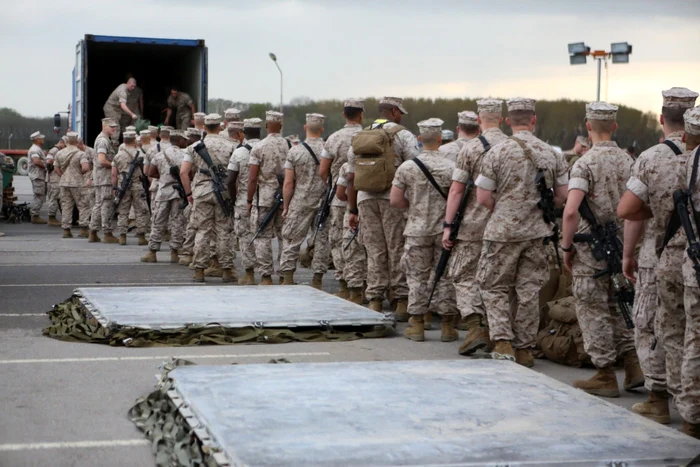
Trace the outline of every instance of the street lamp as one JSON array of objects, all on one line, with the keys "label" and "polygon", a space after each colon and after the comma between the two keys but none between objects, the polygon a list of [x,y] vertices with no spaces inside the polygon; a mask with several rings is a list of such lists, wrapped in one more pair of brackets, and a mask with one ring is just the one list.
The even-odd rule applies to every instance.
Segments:
[{"label": "street lamp", "polygon": [[283,76],[282,71],[278,64],[276,55],[273,53],[269,53],[269,56],[273,62],[274,62],[278,69],[280,74],[280,113],[283,113]]},{"label": "street lamp", "polygon": [[601,70],[602,62],[605,61],[607,70],[607,63],[608,57],[612,57],[612,64],[629,63],[629,56],[632,52],[632,46],[625,42],[611,44],[611,51],[607,52],[603,50],[599,50],[591,51],[591,48],[587,46],[582,42],[577,43],[572,43],[568,44],[568,49],[571,65],[587,64],[587,56],[592,56],[597,62],[597,87],[596,100],[600,102],[600,92]]}]

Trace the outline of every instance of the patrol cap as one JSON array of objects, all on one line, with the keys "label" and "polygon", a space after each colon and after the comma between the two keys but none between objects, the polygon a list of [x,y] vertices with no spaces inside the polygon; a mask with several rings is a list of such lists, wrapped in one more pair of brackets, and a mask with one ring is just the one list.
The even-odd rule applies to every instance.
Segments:
[{"label": "patrol cap", "polygon": [[298,135],[291,135],[286,138],[289,142],[294,143],[296,143],[300,141]]},{"label": "patrol cap", "polygon": [[444,123],[444,121],[438,118],[429,118],[431,119],[424,120],[418,123],[419,130],[421,135],[434,134],[438,133],[442,134],[442,126]]},{"label": "patrol cap", "polygon": [[67,132],[65,136],[70,139],[77,139],[79,136],[80,135],[76,132],[74,132],[70,131],[72,132]]},{"label": "patrol cap", "polygon": [[139,132],[139,135],[142,136],[147,137],[151,137],[151,131],[149,130],[143,130]]},{"label": "patrol cap", "polygon": [[613,121],[617,119],[616,118],[618,107],[614,105],[601,101],[594,102],[586,104],[586,119],[591,120]]},{"label": "patrol cap", "polygon": [[228,123],[227,129],[230,130],[242,130],[244,127],[244,122],[240,121],[232,121]]},{"label": "patrol cap", "polygon": [[261,128],[262,124],[262,120],[259,118],[253,118],[249,119],[245,119],[244,122],[244,128]]},{"label": "patrol cap", "polygon": [[228,120],[231,119],[240,119],[241,113],[242,112],[238,109],[234,108],[230,108],[225,110],[224,114],[224,118]]},{"label": "patrol cap", "polygon": [[408,113],[405,109],[403,105],[403,98],[385,96],[380,99],[379,104],[385,104],[392,105],[398,108],[402,114],[406,114]]},{"label": "patrol cap", "polygon": [[663,107],[674,108],[693,108],[698,95],[698,93],[682,87],[671,87],[673,88],[663,91],[662,90],[663,102]]},{"label": "patrol cap", "polygon": [[62,138],[61,136],[61,140],[65,143],[67,143],[68,139],[67,133],[66,136],[65,134]]},{"label": "patrol cap", "polygon": [[205,125],[218,125],[221,123],[222,119],[221,115],[214,113],[206,115],[204,122],[205,122]]},{"label": "patrol cap", "polygon": [[453,132],[450,130],[443,130],[442,133],[442,139],[445,141],[450,140],[454,140],[454,132]]},{"label": "patrol cap", "polygon": [[106,126],[115,127],[119,126],[118,125],[116,121],[114,119],[110,118],[106,118],[102,119],[102,124]]},{"label": "patrol cap", "polygon": [[698,136],[700,135],[700,107],[695,107],[686,110],[684,114],[685,130],[687,134]]},{"label": "patrol cap", "polygon": [[319,124],[323,125],[325,121],[326,117],[324,115],[317,113],[310,113],[306,114],[306,123],[309,124]]},{"label": "patrol cap", "polygon": [[134,131],[126,131],[122,134],[125,139],[129,138],[130,139],[135,139],[136,137],[136,132]]},{"label": "patrol cap", "polygon": [[271,111],[266,111],[266,121],[269,122],[282,122],[283,118],[283,114],[279,112],[270,110]]},{"label": "patrol cap", "polygon": [[576,143],[577,143],[584,147],[589,147],[589,143],[587,138],[584,136],[578,136],[576,139]]},{"label": "patrol cap", "polygon": [[480,113],[496,113],[500,115],[502,113],[502,109],[503,101],[498,99],[486,98],[477,101],[477,111]]},{"label": "patrol cap", "polygon": [[41,134],[38,130],[30,135],[30,139],[32,140],[39,139],[44,139],[45,137],[45,135]]},{"label": "patrol cap", "polygon": [[350,98],[344,101],[344,107],[356,108],[361,109],[364,111],[364,106],[365,102],[364,99],[354,98]]},{"label": "patrol cap", "polygon": [[154,126],[150,125],[149,124],[148,129],[150,132],[157,131],[155,132],[159,131],[159,127],[158,126]]},{"label": "patrol cap", "polygon": [[162,126],[160,127],[160,131],[161,133],[165,132],[170,133],[174,128],[170,126]]},{"label": "patrol cap", "polygon": [[171,138],[176,137],[188,138],[187,137],[186,132],[182,130],[175,130],[171,131]]},{"label": "patrol cap", "polygon": [[190,127],[191,128],[187,128],[186,133],[187,136],[201,136],[203,131],[196,128]]},{"label": "patrol cap", "polygon": [[196,120],[203,120],[206,116],[206,114],[202,112],[196,112],[195,114],[194,112],[193,118]]},{"label": "patrol cap", "polygon": [[458,113],[458,123],[461,124],[474,125],[478,125],[477,114],[471,111],[463,111]]},{"label": "patrol cap", "polygon": [[518,110],[535,112],[536,99],[517,97],[519,98],[514,98],[507,101],[507,105],[508,111],[520,111]]},{"label": "patrol cap", "polygon": [[133,126],[127,126],[124,130],[128,132],[131,131],[135,132],[136,131],[136,127],[132,125]]}]

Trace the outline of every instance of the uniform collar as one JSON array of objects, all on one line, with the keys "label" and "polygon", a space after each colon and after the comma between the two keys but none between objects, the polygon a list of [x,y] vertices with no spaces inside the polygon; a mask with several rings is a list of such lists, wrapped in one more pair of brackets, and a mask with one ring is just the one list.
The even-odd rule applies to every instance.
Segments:
[{"label": "uniform collar", "polygon": [[610,147],[617,148],[618,146],[618,144],[614,141],[602,141],[597,143],[596,143],[592,146],[595,147]]}]

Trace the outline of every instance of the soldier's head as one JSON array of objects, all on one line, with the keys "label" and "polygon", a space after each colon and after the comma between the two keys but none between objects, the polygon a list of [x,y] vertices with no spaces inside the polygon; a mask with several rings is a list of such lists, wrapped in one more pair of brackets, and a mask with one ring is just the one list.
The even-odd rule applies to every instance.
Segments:
[{"label": "soldier's head", "polygon": [[231,123],[229,122],[235,121],[239,122],[242,121],[241,115],[241,111],[238,109],[234,108],[230,108],[225,110],[224,115],[224,121],[227,123]]},{"label": "soldier's head", "polygon": [[108,136],[112,136],[116,133],[118,125],[116,121],[114,119],[110,118],[105,118],[103,119],[102,120],[102,133],[103,133]]},{"label": "soldier's head", "polygon": [[480,132],[479,119],[478,115],[474,112],[470,111],[463,111],[458,113],[458,125],[457,130],[460,137],[473,138],[477,136]]},{"label": "soldier's head", "polygon": [[151,135],[151,141],[157,141],[159,133],[159,127],[157,126],[148,126],[148,129]]},{"label": "soldier's head", "polygon": [[660,118],[660,122],[664,129],[665,134],[684,130],[684,114],[687,109],[692,109],[699,94],[686,88],[678,87],[674,87],[662,92],[663,102],[662,112]]},{"label": "soldier's head", "polygon": [[170,138],[171,132],[173,128],[169,126],[162,126],[160,129],[160,138],[161,142],[170,142]]},{"label": "soldier's head", "polygon": [[143,130],[139,132],[139,135],[141,140],[141,144],[144,145],[150,145],[151,143],[151,134],[150,130]]},{"label": "soldier's head", "polygon": [[171,133],[171,143],[179,148],[183,149],[187,147],[189,142],[185,132],[181,130],[173,130]]},{"label": "soldier's head", "polygon": [[214,113],[208,114],[205,118],[205,128],[208,135],[215,135],[221,133],[221,125],[222,119],[221,115]]},{"label": "soldier's head", "polygon": [[325,116],[319,113],[311,113],[306,115],[306,122],[304,126],[307,138],[318,138],[322,136],[324,130]]},{"label": "soldier's head", "polygon": [[59,149],[64,149],[66,146],[65,136],[58,140],[57,144],[56,142],[56,147]]},{"label": "soldier's head", "polygon": [[127,80],[127,88],[130,92],[131,91],[135,89],[137,84],[136,79],[132,77]]},{"label": "soldier's head", "polygon": [[432,118],[419,122],[418,125],[420,135],[419,137],[425,150],[437,150],[442,142],[442,126],[444,123],[440,118]]},{"label": "soldier's head", "polygon": [[256,139],[260,139],[261,133],[262,120],[258,118],[252,118],[250,119],[245,119],[243,123],[244,123],[244,135],[247,140]]},{"label": "soldier's head", "polygon": [[446,129],[447,130],[442,130],[442,145],[448,144],[454,141],[455,139],[454,132]]},{"label": "soldier's head", "polygon": [[695,107],[686,110],[684,113],[684,131],[683,141],[685,142],[687,150],[693,150],[700,145],[700,107]]},{"label": "soldier's head", "polygon": [[189,143],[190,144],[191,144],[200,140],[202,135],[202,130],[197,129],[192,127],[191,127],[186,130],[185,134],[188,139]]},{"label": "soldier's head", "polygon": [[45,139],[45,135],[41,134],[38,130],[30,135],[30,140],[31,138],[32,143],[40,147],[44,145]]},{"label": "soldier's head", "polygon": [[79,137],[78,133],[74,132],[69,132],[65,135],[66,139],[66,144],[69,146],[77,146]]},{"label": "soldier's head", "polygon": [[243,141],[244,137],[244,122],[240,121],[232,121],[227,124],[227,131],[229,138],[238,141]]},{"label": "soldier's head", "polygon": [[78,137],[77,142],[77,146],[81,151],[85,151],[86,147],[82,138],[80,137]]},{"label": "soldier's head", "polygon": [[610,141],[614,132],[617,128],[616,118],[618,107],[604,102],[593,102],[586,105],[586,127],[589,134],[594,143],[600,141]]},{"label": "soldier's head", "polygon": [[364,100],[360,99],[350,98],[352,99],[347,99],[344,103],[343,115],[347,123],[351,123],[362,124],[364,116]]},{"label": "soldier's head", "polygon": [[123,142],[125,146],[131,147],[135,147],[136,145],[136,141],[137,137],[136,132],[132,131],[125,131],[123,134]]},{"label": "soldier's head", "polygon": [[524,98],[515,98],[507,101],[508,115],[506,123],[516,131],[526,130],[532,132],[536,124],[535,106],[536,102],[534,99]]},{"label": "soldier's head", "polygon": [[578,136],[576,139],[575,145],[573,150],[575,154],[579,155],[583,155],[584,154],[588,151],[589,147],[589,143],[587,137],[583,136]]},{"label": "soldier's head", "polygon": [[498,128],[503,121],[502,114],[502,110],[503,100],[488,98],[486,99],[477,100],[477,109],[478,115],[477,122],[480,127],[481,131],[493,128]]},{"label": "soldier's head", "polygon": [[173,85],[170,89],[170,96],[174,98],[177,98],[179,95],[179,91],[178,87]]},{"label": "soldier's head", "polygon": [[205,120],[206,114],[202,112],[198,112],[193,115],[194,125],[194,127],[200,130],[204,130],[205,124]]},{"label": "soldier's head", "polygon": [[408,114],[403,105],[403,99],[396,97],[382,97],[379,102],[378,111],[380,117],[394,123],[400,124],[402,120],[402,115]]},{"label": "soldier's head", "polygon": [[280,133],[283,125],[283,113],[271,110],[266,112],[266,129],[268,134],[273,134]]}]

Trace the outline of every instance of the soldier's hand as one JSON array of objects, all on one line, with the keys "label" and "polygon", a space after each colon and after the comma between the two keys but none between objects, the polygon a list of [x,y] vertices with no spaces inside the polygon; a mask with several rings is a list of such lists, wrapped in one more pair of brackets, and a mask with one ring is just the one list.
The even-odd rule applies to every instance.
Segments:
[{"label": "soldier's hand", "polygon": [[449,250],[454,246],[454,242],[450,241],[449,237],[451,233],[451,229],[449,228],[445,228],[443,234],[442,244],[444,249]]},{"label": "soldier's hand", "polygon": [[631,283],[636,284],[637,280],[635,274],[638,270],[637,262],[635,258],[623,258],[623,263],[622,268],[624,277],[628,279]]},{"label": "soldier's hand", "polygon": [[281,215],[283,220],[286,220],[288,213],[288,211],[289,210],[285,209],[283,210]]},{"label": "soldier's hand", "polygon": [[359,219],[357,214],[350,214],[349,217],[349,227],[354,230],[358,228],[359,223]]},{"label": "soldier's hand", "polygon": [[252,202],[248,202],[248,215],[250,216],[252,209]]},{"label": "soldier's hand", "polygon": [[139,117],[135,114],[132,114],[131,116],[132,120],[135,120]]},{"label": "soldier's hand", "polygon": [[191,205],[193,205],[193,198],[191,195],[187,197],[188,203]]},{"label": "soldier's hand", "polygon": [[563,261],[564,259],[564,265],[567,271],[572,272],[573,266],[573,259],[575,255],[575,251],[576,250],[568,252],[564,252]]}]

